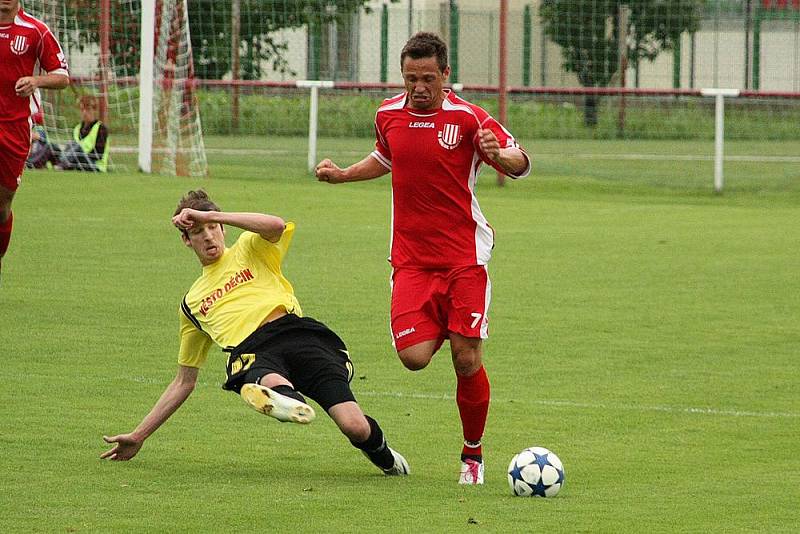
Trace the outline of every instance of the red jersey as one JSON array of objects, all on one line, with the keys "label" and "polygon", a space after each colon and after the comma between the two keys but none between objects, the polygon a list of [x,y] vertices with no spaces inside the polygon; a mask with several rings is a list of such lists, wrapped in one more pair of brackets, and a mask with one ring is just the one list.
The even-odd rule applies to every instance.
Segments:
[{"label": "red jersey", "polygon": [[58,42],[46,24],[38,19],[27,14],[20,8],[12,24],[0,26],[0,121],[11,121],[26,120],[40,108],[35,92],[30,98],[21,98],[17,96],[14,88],[18,79],[35,74],[36,66],[50,74],[54,73],[68,75],[68,66],[63,52]]},{"label": "red jersey", "polygon": [[[376,149],[371,155],[392,171],[392,236],[390,261],[393,267],[450,268],[471,265],[484,265],[488,263],[494,242],[493,232],[481,211],[475,195],[475,186],[481,163],[485,162],[502,172],[501,168],[479,149],[478,129],[491,129],[502,147],[519,147],[512,135],[483,109],[464,100],[448,91],[440,109],[416,110],[406,107],[407,93],[386,99],[376,113]],[[530,160],[525,171],[514,178],[525,176],[530,172]]]}]

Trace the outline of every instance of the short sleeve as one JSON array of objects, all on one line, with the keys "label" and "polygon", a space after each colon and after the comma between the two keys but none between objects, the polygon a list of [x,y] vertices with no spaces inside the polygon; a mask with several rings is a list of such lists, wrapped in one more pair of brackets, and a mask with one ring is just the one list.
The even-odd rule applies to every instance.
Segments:
[{"label": "short sleeve", "polygon": [[271,258],[276,260],[276,264],[270,262],[270,266],[274,268],[280,265],[287,253],[292,240],[295,227],[294,222],[288,222],[278,242],[274,242],[268,241],[257,234],[252,232],[245,232],[238,238],[241,245],[255,255],[264,257],[268,260]]},{"label": "short sleeve", "polygon": [[49,30],[43,34],[39,58],[39,62],[41,66],[47,73],[68,75],[68,63],[61,47],[52,32]]},{"label": "short sleeve", "polygon": [[527,176],[530,173],[531,167],[530,159],[526,152],[521,148],[511,133],[507,130],[498,122],[492,117],[487,115],[479,127],[483,129],[490,129],[498,140],[501,148],[519,148],[523,153],[527,161],[527,165],[524,171],[518,174],[509,174],[504,170],[495,162],[487,157],[481,150],[477,138],[477,133],[475,139],[475,148],[483,161],[497,170],[502,173],[507,174],[513,178],[519,178]]},{"label": "short sleeve", "polygon": [[391,170],[391,162],[392,158],[390,149],[386,140],[377,121],[375,123],[375,134],[376,138],[375,149],[371,154],[371,156],[378,160],[383,165],[388,169]]},{"label": "short sleeve", "polygon": [[213,343],[212,339],[188,319],[181,309],[180,313],[180,343],[178,363],[183,366],[199,368],[203,366],[207,358],[208,353]]}]

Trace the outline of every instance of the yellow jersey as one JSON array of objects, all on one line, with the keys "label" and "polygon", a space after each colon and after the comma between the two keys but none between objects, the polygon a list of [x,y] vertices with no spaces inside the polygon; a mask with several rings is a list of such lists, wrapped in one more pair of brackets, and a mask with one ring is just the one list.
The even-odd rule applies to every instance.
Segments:
[{"label": "yellow jersey", "polygon": [[212,264],[203,267],[203,273],[193,284],[180,304],[180,345],[178,361],[180,365],[200,368],[205,362],[212,342],[223,348],[235,347],[257,329],[268,315],[280,306],[288,312],[302,317],[302,312],[291,285],[281,272],[281,263],[286,254],[294,232],[294,223],[288,222],[279,242],[273,243],[252,232],[243,232],[234,245],[226,249],[221,258]]}]

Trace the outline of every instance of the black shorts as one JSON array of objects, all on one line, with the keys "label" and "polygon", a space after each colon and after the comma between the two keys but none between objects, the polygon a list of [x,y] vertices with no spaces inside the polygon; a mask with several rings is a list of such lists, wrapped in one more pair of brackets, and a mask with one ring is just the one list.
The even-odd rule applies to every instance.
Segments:
[{"label": "black shorts", "polygon": [[226,368],[227,379],[222,388],[239,393],[245,383],[256,383],[266,374],[277,373],[290,381],[298,391],[315,401],[326,411],[335,404],[355,400],[349,385],[353,375],[353,366],[344,343],[335,333],[322,323],[310,318],[288,314],[259,328],[235,348],[231,349]]}]

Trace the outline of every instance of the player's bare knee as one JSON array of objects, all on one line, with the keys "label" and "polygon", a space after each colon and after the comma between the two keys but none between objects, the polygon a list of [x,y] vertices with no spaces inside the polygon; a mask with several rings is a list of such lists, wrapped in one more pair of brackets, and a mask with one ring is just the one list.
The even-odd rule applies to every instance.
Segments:
[{"label": "player's bare knee", "polygon": [[366,418],[362,415],[361,417],[350,417],[340,421],[336,421],[342,433],[352,441],[359,442],[359,443],[367,440],[371,434],[370,426]]},{"label": "player's bare knee", "polygon": [[401,361],[406,368],[413,371],[421,370],[427,366],[432,359],[434,354],[441,344],[441,340],[434,339],[420,342],[397,351]]},{"label": "player's bare knee", "polygon": [[328,413],[343,434],[352,441],[357,442],[364,442],[369,436],[371,431],[369,423],[359,405],[354,401],[346,401],[332,406],[328,409]]},{"label": "player's bare knee", "polygon": [[453,353],[453,363],[456,374],[460,376],[470,376],[479,370],[482,364],[481,351],[474,349],[465,349]]},{"label": "player's bare knee", "polygon": [[479,370],[481,366],[480,361],[476,364],[462,365],[454,365],[454,370],[458,376],[467,377],[471,376]]},{"label": "player's bare knee", "polygon": [[404,351],[397,352],[401,361],[406,368],[413,371],[421,370],[427,366],[432,358],[432,354],[419,351]]},{"label": "player's bare knee", "polygon": [[274,388],[281,385],[287,385],[294,388],[293,384],[289,380],[282,376],[276,373],[268,373],[260,378],[258,382],[262,386],[270,388]]}]

